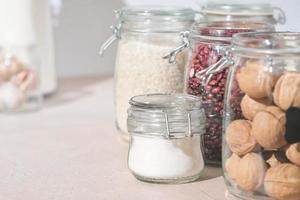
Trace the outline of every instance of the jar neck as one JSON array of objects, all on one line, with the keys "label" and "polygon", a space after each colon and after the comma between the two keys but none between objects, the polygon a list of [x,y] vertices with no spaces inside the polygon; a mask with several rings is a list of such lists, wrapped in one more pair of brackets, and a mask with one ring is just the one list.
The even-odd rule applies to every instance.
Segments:
[{"label": "jar neck", "polygon": [[189,30],[193,22],[194,21],[181,21],[183,20],[177,21],[176,20],[170,21],[159,21],[161,20],[156,21],[148,20],[150,21],[145,21],[141,22],[137,21],[123,21],[122,24],[121,29],[121,33],[131,32],[136,33],[178,33],[184,31]]},{"label": "jar neck", "polygon": [[276,19],[273,16],[273,15],[249,16],[233,15],[227,14],[223,15],[213,14],[206,14],[204,15],[206,20],[211,22],[218,21],[225,21],[229,22],[234,21],[239,21],[244,22],[242,21],[255,22],[260,22],[267,23],[275,25],[278,23]]},{"label": "jar neck", "polygon": [[168,139],[190,137],[197,134],[198,135],[204,132],[205,126],[205,117],[204,110],[200,108],[201,106],[201,102],[199,98],[188,95],[169,95],[157,94],[155,95],[148,95],[133,97],[130,101],[131,106],[128,112],[128,131],[132,134],[142,135],[146,136],[163,137]]},{"label": "jar neck", "polygon": [[169,32],[178,32],[190,29],[191,26],[194,21],[195,16],[195,12],[191,9],[171,8],[167,8],[161,7],[163,8],[155,7],[151,8],[145,7],[128,7],[120,10],[117,17],[119,22],[122,26],[122,31],[132,32],[153,33],[151,32],[157,33],[164,32],[168,33]]},{"label": "jar neck", "polygon": [[274,25],[278,23],[283,25],[286,21],[286,17],[284,11],[278,7],[274,7],[270,4],[266,4],[262,3],[256,4],[251,3],[249,4],[234,4],[226,3],[228,4],[218,3],[209,3],[204,7],[203,7],[201,12],[208,21],[214,21],[218,20],[225,21],[252,21],[269,23]]},{"label": "jar neck", "polygon": [[218,21],[220,22],[215,22],[197,23],[193,25],[190,37],[195,40],[208,41],[218,41],[226,43],[230,43],[234,34],[246,32],[259,32],[272,31],[274,30],[274,26],[270,24],[263,23],[249,22],[233,21],[235,22]]},{"label": "jar neck", "polygon": [[234,36],[233,39],[232,45],[234,53],[239,55],[257,57],[274,57],[272,58],[279,57],[277,58],[283,57],[300,58],[300,33],[284,32],[266,32],[264,33],[241,33]]}]

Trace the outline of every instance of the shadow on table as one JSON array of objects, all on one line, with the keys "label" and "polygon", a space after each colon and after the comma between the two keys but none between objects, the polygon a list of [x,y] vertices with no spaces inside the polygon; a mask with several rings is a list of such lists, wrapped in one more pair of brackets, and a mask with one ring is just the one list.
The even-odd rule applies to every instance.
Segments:
[{"label": "shadow on table", "polygon": [[111,78],[110,76],[106,76],[104,77],[93,77],[73,78],[69,78],[61,80],[58,81],[58,88],[55,94],[48,96],[46,96],[44,104],[45,107],[53,107],[77,101],[91,95],[95,92],[90,88],[94,85],[98,84],[107,80]]},{"label": "shadow on table", "polygon": [[211,179],[216,178],[222,176],[223,176],[223,172],[221,167],[213,166],[206,166],[203,171],[200,178],[195,182],[200,181],[202,181]]}]

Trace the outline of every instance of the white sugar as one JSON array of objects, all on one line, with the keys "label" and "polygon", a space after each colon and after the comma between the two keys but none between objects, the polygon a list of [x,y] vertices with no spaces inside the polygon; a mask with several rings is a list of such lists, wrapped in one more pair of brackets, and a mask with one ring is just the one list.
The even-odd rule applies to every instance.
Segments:
[{"label": "white sugar", "polygon": [[149,178],[158,179],[174,179],[178,178],[189,177],[197,175],[203,170],[204,166],[203,158],[200,149],[200,136],[195,136],[191,138],[186,138],[174,140],[169,140],[162,138],[151,138],[140,136],[132,136],[132,141],[128,161],[128,166],[131,171],[136,175]]}]

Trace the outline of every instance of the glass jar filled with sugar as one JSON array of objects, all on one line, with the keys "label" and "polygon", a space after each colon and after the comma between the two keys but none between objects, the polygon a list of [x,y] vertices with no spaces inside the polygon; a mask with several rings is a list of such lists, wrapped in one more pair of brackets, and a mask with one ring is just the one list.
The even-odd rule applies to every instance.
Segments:
[{"label": "glass jar filled with sugar", "polygon": [[204,163],[201,148],[201,136],[205,130],[205,117],[200,98],[195,96],[180,94],[167,95],[165,94],[154,94],[152,95],[145,95],[133,97],[130,101],[130,107],[128,111],[128,130],[131,134],[131,138],[128,157],[128,167],[137,179],[148,182],[161,183],[182,183],[194,181],[199,178],[200,174],[204,167]]}]

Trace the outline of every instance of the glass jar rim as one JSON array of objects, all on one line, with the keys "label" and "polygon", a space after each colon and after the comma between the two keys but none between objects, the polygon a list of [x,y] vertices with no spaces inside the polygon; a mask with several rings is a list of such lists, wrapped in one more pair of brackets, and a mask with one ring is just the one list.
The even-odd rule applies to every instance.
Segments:
[{"label": "glass jar rim", "polygon": [[135,6],[131,7],[125,7],[118,11],[118,18],[121,25],[121,29],[125,32],[142,33],[142,34],[149,33],[180,33],[178,32],[189,30],[191,26],[195,19],[196,12],[190,8],[178,7],[169,7],[147,6]]},{"label": "glass jar rim", "polygon": [[191,8],[179,7],[171,7],[151,6],[131,6],[129,7],[125,7],[120,10],[119,11],[123,20],[144,19],[148,19],[152,17],[160,17],[168,19],[170,19],[170,17],[187,20],[194,20],[195,15],[196,11],[192,10]]},{"label": "glass jar rim", "polygon": [[177,109],[175,110],[185,110],[187,111],[198,110],[202,108],[202,103],[200,98],[199,97],[185,94],[163,94],[157,93],[159,94],[152,94],[140,95],[132,97],[129,102],[130,105],[139,108],[143,109],[156,110],[160,110],[164,111]]},{"label": "glass jar rim", "polygon": [[300,32],[252,32],[248,33],[239,33],[233,36],[232,43],[233,51],[242,53],[246,54],[249,53],[253,53],[264,56],[264,55],[285,56],[300,56]]},{"label": "glass jar rim", "polygon": [[204,14],[222,15],[243,16],[273,16],[274,9],[271,5],[271,4],[260,3],[254,4],[232,4],[214,3],[210,3],[208,4],[202,8],[201,12]]},{"label": "glass jar rim", "polygon": [[204,38],[208,37],[211,39],[226,41],[231,41],[233,35],[237,33],[244,32],[254,32],[252,31],[261,32],[272,31],[274,30],[274,26],[272,24],[255,22],[235,21],[214,21],[212,22],[206,22],[194,23],[191,30],[191,37],[194,38]]},{"label": "glass jar rim", "polygon": [[205,120],[206,120],[204,111],[200,97],[184,94],[149,94],[147,95],[141,95],[133,97],[129,102],[131,106],[128,110],[128,118],[127,123],[129,132],[134,135],[152,136],[157,137],[163,137],[167,139],[178,139],[188,137],[193,137],[193,135],[199,135],[205,133]]}]

